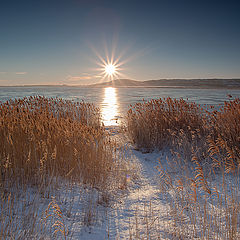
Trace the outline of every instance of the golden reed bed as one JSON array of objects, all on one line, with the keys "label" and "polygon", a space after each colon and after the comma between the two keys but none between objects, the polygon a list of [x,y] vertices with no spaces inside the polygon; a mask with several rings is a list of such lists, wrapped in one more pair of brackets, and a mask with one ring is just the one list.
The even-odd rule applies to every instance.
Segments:
[{"label": "golden reed bed", "polygon": [[0,104],[0,155],[1,163],[0,167],[1,171],[0,180],[1,184],[9,180],[13,182],[37,184],[41,183],[48,182],[48,177],[58,176],[66,178],[78,179],[93,186],[105,184],[109,171],[113,166],[113,161],[111,145],[105,131],[101,126],[99,109],[88,103],[76,103],[57,98],[47,98],[39,96],[15,100],[11,100]]}]

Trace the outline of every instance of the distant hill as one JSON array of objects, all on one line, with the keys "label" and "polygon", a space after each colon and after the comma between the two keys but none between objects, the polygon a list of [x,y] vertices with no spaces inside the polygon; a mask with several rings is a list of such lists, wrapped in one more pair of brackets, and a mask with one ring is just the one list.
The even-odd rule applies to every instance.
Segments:
[{"label": "distant hill", "polygon": [[112,81],[95,84],[89,85],[87,87],[101,88],[102,87],[166,87],[187,88],[236,88],[240,89],[240,79],[165,79],[155,80],[139,81],[127,79],[118,79]]},{"label": "distant hill", "polygon": [[70,85],[66,84],[58,85],[24,85],[4,86],[0,86],[1,87],[71,87],[92,88],[118,87],[116,88],[132,87],[159,88],[163,87],[164,88],[170,87],[171,88],[202,88],[219,89],[217,88],[224,89],[240,89],[240,78],[238,79],[168,79],[150,80],[142,81],[127,79],[118,79],[111,81],[101,83],[86,85]]}]

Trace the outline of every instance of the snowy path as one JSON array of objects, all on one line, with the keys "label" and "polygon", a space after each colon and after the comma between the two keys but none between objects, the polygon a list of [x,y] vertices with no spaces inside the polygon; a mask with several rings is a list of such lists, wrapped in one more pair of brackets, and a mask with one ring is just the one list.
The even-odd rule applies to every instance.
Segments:
[{"label": "snowy path", "polygon": [[160,189],[159,191],[158,173],[155,167],[157,164],[157,154],[143,154],[139,152],[133,150],[132,153],[133,160],[139,169],[139,178],[135,180],[129,192],[126,197],[122,199],[122,203],[111,213],[112,217],[111,229],[113,233],[117,232],[116,239],[135,239],[139,238],[150,239],[157,239],[161,231],[160,227],[161,225],[161,219],[166,212],[167,207],[166,203],[162,203],[161,200]]},{"label": "snowy path", "polygon": [[161,153],[148,153],[144,154],[138,151],[134,150],[130,143],[128,143],[126,139],[121,139],[123,143],[128,145],[129,156],[137,170],[137,176],[129,177],[130,187],[128,193],[120,200],[121,202],[115,204],[108,213],[109,223],[109,239],[155,239],[162,238],[161,233],[166,226],[163,226],[163,218],[166,220],[169,208],[168,204],[164,202],[162,194],[160,192],[159,174],[156,168]]}]

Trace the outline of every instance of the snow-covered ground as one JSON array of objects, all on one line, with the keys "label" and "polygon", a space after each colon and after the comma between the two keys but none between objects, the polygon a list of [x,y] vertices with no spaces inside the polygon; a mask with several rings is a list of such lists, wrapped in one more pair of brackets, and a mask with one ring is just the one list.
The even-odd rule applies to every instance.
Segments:
[{"label": "snow-covered ground", "polygon": [[127,156],[129,161],[133,167],[132,172],[127,176],[128,184],[127,190],[123,192],[115,199],[114,199],[110,206],[106,208],[106,217],[101,226],[91,228],[91,231],[85,230],[81,232],[80,236],[74,235],[77,240],[81,235],[81,239],[133,239],[142,238],[157,239],[163,237],[161,233],[166,226],[163,226],[163,219],[168,217],[167,214],[169,210],[169,206],[163,197],[160,191],[159,173],[156,167],[158,164],[159,153],[148,153],[144,154],[133,149],[133,146],[129,143],[124,135],[120,134],[114,129],[109,129],[120,144],[127,145],[128,152]]},{"label": "snow-covered ground", "polygon": [[[112,196],[108,196],[108,193],[100,193],[96,190],[88,188],[78,184],[59,182],[59,187],[53,191],[49,188],[49,194],[38,191],[29,190],[22,196],[18,197],[18,201],[13,202],[13,212],[9,212],[8,207],[10,201],[5,201],[6,207],[2,206],[1,221],[4,222],[3,217],[11,219],[12,223],[16,222],[16,229],[10,230],[15,233],[15,239],[26,239],[26,236],[31,236],[30,230],[33,231],[33,238],[38,239],[76,239],[90,240],[117,239],[192,239],[194,235],[197,240],[203,238],[192,225],[191,214],[190,204],[184,202],[187,198],[182,197],[183,205],[175,206],[178,195],[170,188],[166,191],[163,187],[159,172],[157,168],[160,159],[172,158],[170,152],[166,150],[161,152],[144,153],[137,151],[124,134],[119,132],[117,127],[107,129],[119,146],[128,149],[124,153],[129,170],[126,185]],[[179,179],[180,173],[163,161],[162,168],[168,169],[172,179]],[[208,206],[210,211],[219,212],[218,215],[224,214],[220,206],[216,206],[215,202],[212,199]],[[184,226],[179,227],[173,212],[173,210],[182,209],[178,214],[183,219],[180,224],[188,226],[186,232]],[[208,233],[209,239],[226,239],[220,234],[213,237]],[[225,181],[234,181],[231,177]],[[223,226],[225,221],[223,216],[222,222]],[[199,223],[205,223],[200,218]],[[206,213],[203,213],[204,220]],[[5,221],[5,225],[10,221]],[[225,226],[220,227],[222,230]],[[237,218],[239,222],[239,216]]]}]

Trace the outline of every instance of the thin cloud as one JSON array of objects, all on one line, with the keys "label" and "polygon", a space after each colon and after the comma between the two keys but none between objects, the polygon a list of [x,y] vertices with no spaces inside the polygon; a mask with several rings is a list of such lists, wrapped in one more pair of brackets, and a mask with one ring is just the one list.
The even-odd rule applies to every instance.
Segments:
[{"label": "thin cloud", "polygon": [[89,80],[92,78],[89,76],[69,76],[68,75],[67,80],[73,82],[84,80]]},{"label": "thin cloud", "polygon": [[65,79],[64,83],[67,84],[74,84],[72,85],[85,84],[83,85],[88,84],[86,85],[90,84],[97,83],[102,76],[96,74],[84,73],[86,72],[82,73],[81,74],[80,76],[76,76],[68,75]]},{"label": "thin cloud", "polygon": [[97,78],[102,78],[102,76],[100,75],[97,75],[93,77]]},{"label": "thin cloud", "polygon": [[27,72],[16,72],[17,75],[23,75],[27,74]]}]

